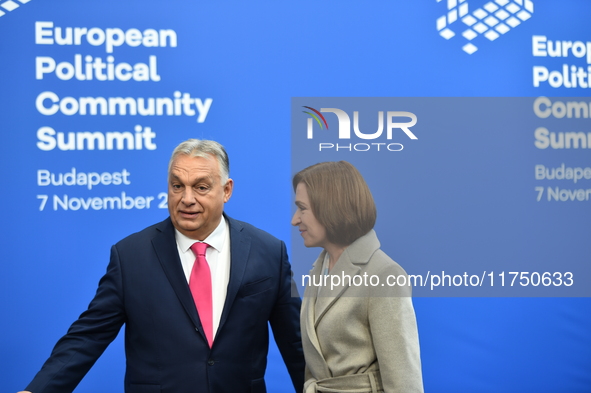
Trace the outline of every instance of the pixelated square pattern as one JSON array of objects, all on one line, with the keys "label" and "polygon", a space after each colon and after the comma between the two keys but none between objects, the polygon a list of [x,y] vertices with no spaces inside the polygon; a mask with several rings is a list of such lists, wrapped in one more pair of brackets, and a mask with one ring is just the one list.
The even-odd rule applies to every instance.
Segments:
[{"label": "pixelated square pattern", "polygon": [[[480,8],[470,11],[469,0],[435,0],[439,2],[445,1],[447,5],[447,13],[436,19],[436,28],[441,37],[448,40],[459,34],[470,42],[461,47],[467,54],[472,54],[479,49],[472,41],[481,35],[491,42],[507,33],[531,17],[534,11],[534,5],[532,0],[492,0],[487,2]],[[456,34],[456,26],[460,26]],[[457,25],[450,27],[453,23]]]},{"label": "pixelated square pattern", "polygon": [[19,8],[21,4],[25,4],[31,1],[32,0],[0,0],[0,17],[6,15],[7,13],[8,12],[13,11]]}]

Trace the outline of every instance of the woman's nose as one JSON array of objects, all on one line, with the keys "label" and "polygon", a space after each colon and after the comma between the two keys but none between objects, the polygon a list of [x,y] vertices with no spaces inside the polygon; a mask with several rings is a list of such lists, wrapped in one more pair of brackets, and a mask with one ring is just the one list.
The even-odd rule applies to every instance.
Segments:
[{"label": "woman's nose", "polygon": [[299,225],[300,221],[299,213],[300,212],[296,211],[293,216],[291,221],[291,225],[295,226]]}]

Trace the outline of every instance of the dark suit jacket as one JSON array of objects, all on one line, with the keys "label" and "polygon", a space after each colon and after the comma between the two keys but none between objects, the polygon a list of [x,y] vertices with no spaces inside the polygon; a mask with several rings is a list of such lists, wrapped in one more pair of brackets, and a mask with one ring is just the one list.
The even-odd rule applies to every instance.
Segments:
[{"label": "dark suit jacket", "polygon": [[27,388],[34,393],[62,393],[72,391],[125,324],[125,345],[127,365],[124,385],[127,393],[162,393],[207,392],[216,393],[265,392],[264,374],[266,368],[268,345],[268,321],[297,392],[303,389],[304,366],[299,327],[300,297],[292,297],[291,272],[284,243],[267,233],[245,223],[226,217],[229,224],[231,247],[231,265],[227,295],[218,331],[211,350],[208,345],[180,262],[172,222],[168,219],[124,239],[112,247],[110,263],[88,308],[58,342],[41,370]]}]

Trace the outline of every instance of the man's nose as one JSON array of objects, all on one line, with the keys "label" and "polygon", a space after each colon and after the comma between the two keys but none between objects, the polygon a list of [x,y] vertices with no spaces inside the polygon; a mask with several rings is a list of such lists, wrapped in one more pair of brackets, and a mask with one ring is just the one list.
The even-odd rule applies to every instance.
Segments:
[{"label": "man's nose", "polygon": [[196,203],[196,199],[194,195],[193,190],[189,187],[188,187],[184,189],[181,201],[186,205],[191,205]]}]

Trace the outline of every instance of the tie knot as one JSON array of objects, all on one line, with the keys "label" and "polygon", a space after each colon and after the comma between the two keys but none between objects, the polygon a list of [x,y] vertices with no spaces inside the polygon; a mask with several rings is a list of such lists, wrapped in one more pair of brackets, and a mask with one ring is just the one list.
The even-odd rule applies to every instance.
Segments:
[{"label": "tie knot", "polygon": [[206,250],[209,245],[206,243],[200,242],[196,242],[191,246],[191,250],[193,251],[196,256],[205,256]]}]

